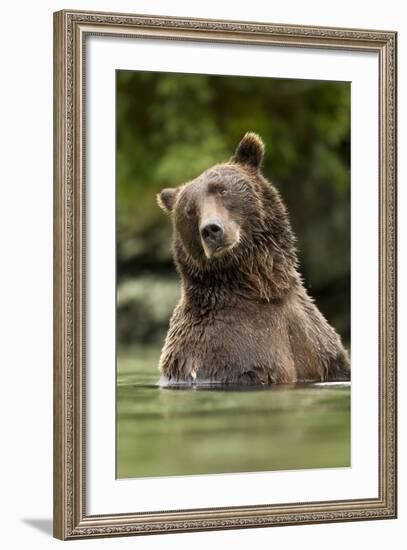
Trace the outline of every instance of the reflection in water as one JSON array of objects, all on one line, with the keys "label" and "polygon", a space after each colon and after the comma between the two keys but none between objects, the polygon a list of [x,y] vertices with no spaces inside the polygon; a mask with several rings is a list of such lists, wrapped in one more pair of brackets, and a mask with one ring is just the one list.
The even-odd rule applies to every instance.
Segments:
[{"label": "reflection in water", "polygon": [[227,387],[221,386],[162,388],[157,386],[158,374],[157,370],[158,354],[156,349],[135,349],[119,353],[117,379],[117,478],[261,471],[350,466],[350,383],[284,385],[265,387]]}]

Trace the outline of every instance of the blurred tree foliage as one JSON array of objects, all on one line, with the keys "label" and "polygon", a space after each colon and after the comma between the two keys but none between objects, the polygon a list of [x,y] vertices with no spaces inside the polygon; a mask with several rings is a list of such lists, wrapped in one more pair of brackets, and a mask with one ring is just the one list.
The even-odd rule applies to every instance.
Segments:
[{"label": "blurred tree foliage", "polygon": [[[266,145],[263,172],[279,189],[287,205],[293,227],[297,235],[301,267],[308,289],[324,313],[348,342],[350,334],[350,84],[343,82],[273,79],[269,78],[117,71],[117,263],[119,284],[150,276],[174,277],[174,271],[170,251],[171,230],[169,220],[157,206],[155,194],[162,188],[176,186],[195,177],[213,164],[227,160],[246,131],[253,131],[261,135]],[[134,317],[136,308],[130,309]]]}]

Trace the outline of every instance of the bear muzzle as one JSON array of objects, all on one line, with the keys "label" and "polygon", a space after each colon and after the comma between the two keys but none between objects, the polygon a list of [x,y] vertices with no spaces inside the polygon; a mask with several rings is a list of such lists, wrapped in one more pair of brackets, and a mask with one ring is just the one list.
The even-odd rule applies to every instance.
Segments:
[{"label": "bear muzzle", "polygon": [[236,243],[237,239],[232,231],[227,231],[220,219],[209,219],[202,223],[199,229],[200,233],[203,250],[207,259],[220,255],[226,251],[231,249]]},{"label": "bear muzzle", "polygon": [[219,252],[225,247],[224,238],[225,233],[223,223],[218,219],[209,219],[202,223],[200,227],[200,234],[204,251],[207,258],[211,257],[218,252]]},{"label": "bear muzzle", "polygon": [[212,243],[219,243],[223,239],[224,233],[223,223],[219,220],[210,220],[201,225],[200,231],[201,237],[205,243],[211,244]]}]

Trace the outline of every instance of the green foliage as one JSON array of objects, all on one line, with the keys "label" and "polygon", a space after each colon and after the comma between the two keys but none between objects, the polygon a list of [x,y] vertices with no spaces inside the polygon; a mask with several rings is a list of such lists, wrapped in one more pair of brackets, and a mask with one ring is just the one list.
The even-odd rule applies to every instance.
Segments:
[{"label": "green foliage", "polygon": [[170,233],[169,220],[157,207],[155,195],[161,188],[175,186],[194,178],[211,165],[227,160],[246,131],[254,131],[261,135],[267,147],[263,170],[266,176],[275,183],[287,204],[293,226],[297,235],[302,270],[311,293],[329,319],[346,338],[349,334],[350,207],[350,84],[343,82],[292,80],[265,78],[117,71],[117,216],[118,238],[118,278],[160,272],[164,278],[173,272],[170,253]]}]

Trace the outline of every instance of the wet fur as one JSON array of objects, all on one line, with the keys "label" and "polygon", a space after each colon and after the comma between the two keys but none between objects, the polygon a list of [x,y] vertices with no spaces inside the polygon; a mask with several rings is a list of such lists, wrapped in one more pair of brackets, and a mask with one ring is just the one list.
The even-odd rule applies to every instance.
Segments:
[{"label": "wet fur", "polygon": [[190,226],[192,220],[184,213],[187,207],[188,189],[184,186],[169,193],[167,189],[159,200],[169,202],[163,206],[172,211],[174,259],[181,279],[181,298],[173,313],[160,361],[160,368],[164,383],[185,383],[214,382],[237,384],[274,384],[304,381],[349,380],[350,376],[349,358],[338,335],[319,311],[306,291],[297,269],[297,256],[294,236],[291,229],[286,209],[276,189],[261,174],[259,168],[264,148],[260,139],[251,133],[239,156],[239,149],[228,163],[213,167],[199,177],[200,188],[220,182],[236,190],[236,199],[230,198],[229,207],[241,224],[242,232],[238,245],[224,255],[211,262],[206,260]]}]

